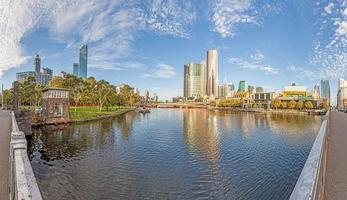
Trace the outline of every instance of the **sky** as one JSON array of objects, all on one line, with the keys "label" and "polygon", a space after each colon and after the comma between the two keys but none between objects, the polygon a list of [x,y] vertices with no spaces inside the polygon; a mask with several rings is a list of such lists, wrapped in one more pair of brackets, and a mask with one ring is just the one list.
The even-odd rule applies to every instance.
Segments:
[{"label": "sky", "polygon": [[35,54],[39,53],[42,59],[42,66],[52,68],[55,74],[64,71],[72,73],[72,62],[78,62],[79,48],[82,44],[88,44],[89,51],[88,64],[88,76],[106,80],[115,85],[126,83],[138,88],[143,93],[145,89],[158,94],[161,100],[183,95],[183,67],[185,63],[205,61],[208,49],[217,49],[219,57],[219,83],[233,83],[237,86],[240,80],[245,80],[249,85],[262,86],[268,91],[281,91],[283,87],[294,82],[300,85],[305,85],[310,90],[323,78],[330,80],[332,99],[336,98],[337,88],[337,78],[344,78],[347,73],[347,0],[326,1],[296,0],[190,0],[62,0],[0,0],[0,82],[8,89],[14,80],[16,72],[33,70],[33,61]]}]

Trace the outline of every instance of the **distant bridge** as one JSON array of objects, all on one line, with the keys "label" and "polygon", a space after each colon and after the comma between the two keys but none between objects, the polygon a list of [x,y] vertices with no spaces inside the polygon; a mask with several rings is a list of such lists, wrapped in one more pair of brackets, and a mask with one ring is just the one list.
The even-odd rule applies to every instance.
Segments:
[{"label": "distant bridge", "polygon": [[155,103],[157,104],[153,104],[152,107],[161,108],[207,108],[207,107],[206,103]]}]

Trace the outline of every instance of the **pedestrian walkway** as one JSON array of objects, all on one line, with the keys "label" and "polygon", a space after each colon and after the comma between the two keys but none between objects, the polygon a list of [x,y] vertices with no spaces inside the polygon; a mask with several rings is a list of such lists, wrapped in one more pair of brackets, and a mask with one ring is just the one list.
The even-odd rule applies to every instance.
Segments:
[{"label": "pedestrian walkway", "polygon": [[347,199],[347,114],[345,113],[332,111],[330,117],[329,122],[328,142],[327,161],[326,165],[325,188],[324,195],[326,200],[342,200]]},{"label": "pedestrian walkway", "polygon": [[10,147],[11,119],[11,115],[9,111],[0,111],[0,199],[9,199],[9,176],[10,168],[9,161]]}]

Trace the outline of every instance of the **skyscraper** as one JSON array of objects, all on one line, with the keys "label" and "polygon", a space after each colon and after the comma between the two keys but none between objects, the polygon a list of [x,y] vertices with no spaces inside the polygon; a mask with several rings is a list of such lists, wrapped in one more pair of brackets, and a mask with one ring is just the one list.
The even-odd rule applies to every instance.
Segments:
[{"label": "skyscraper", "polygon": [[321,98],[324,99],[328,100],[328,105],[330,105],[330,89],[329,80],[326,80],[322,79],[321,82]]},{"label": "skyscraper", "polygon": [[35,71],[36,73],[40,73],[41,71],[41,60],[38,53],[37,55],[36,53],[36,56],[34,60],[34,65]]},{"label": "skyscraper", "polygon": [[78,76],[79,76],[79,64],[77,63],[73,63],[73,75]]},{"label": "skyscraper", "polygon": [[207,86],[206,95],[213,98],[216,97],[217,97],[218,89],[218,55],[217,50],[208,50],[207,53]]},{"label": "skyscraper", "polygon": [[312,95],[315,100],[319,100],[320,98],[320,87],[317,83],[314,87],[312,94]]},{"label": "skyscraper", "polygon": [[79,66],[79,76],[83,78],[84,79],[88,78],[87,77],[87,66],[88,50],[88,46],[86,45],[82,45],[80,48]]},{"label": "skyscraper", "polygon": [[205,61],[201,61],[200,63],[191,63],[184,65],[184,97],[189,98],[202,98],[205,96],[206,80],[206,65]]},{"label": "skyscraper", "polygon": [[245,92],[246,90],[246,82],[243,80],[239,82],[238,92]]},{"label": "skyscraper", "polygon": [[341,78],[339,78],[338,81],[338,86],[337,103],[337,108],[340,110],[344,110],[345,108],[344,104],[345,106],[347,99],[347,81]]}]

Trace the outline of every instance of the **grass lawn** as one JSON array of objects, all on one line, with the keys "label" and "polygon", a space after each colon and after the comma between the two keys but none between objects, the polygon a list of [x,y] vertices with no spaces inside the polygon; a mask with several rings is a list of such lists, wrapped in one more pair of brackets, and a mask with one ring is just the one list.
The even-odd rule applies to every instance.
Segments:
[{"label": "grass lawn", "polygon": [[93,118],[101,116],[113,115],[129,109],[129,107],[113,107],[103,108],[101,112],[99,112],[99,108],[96,106],[85,106],[76,107],[70,106],[69,112],[70,114],[70,119],[73,120],[84,120]]}]

